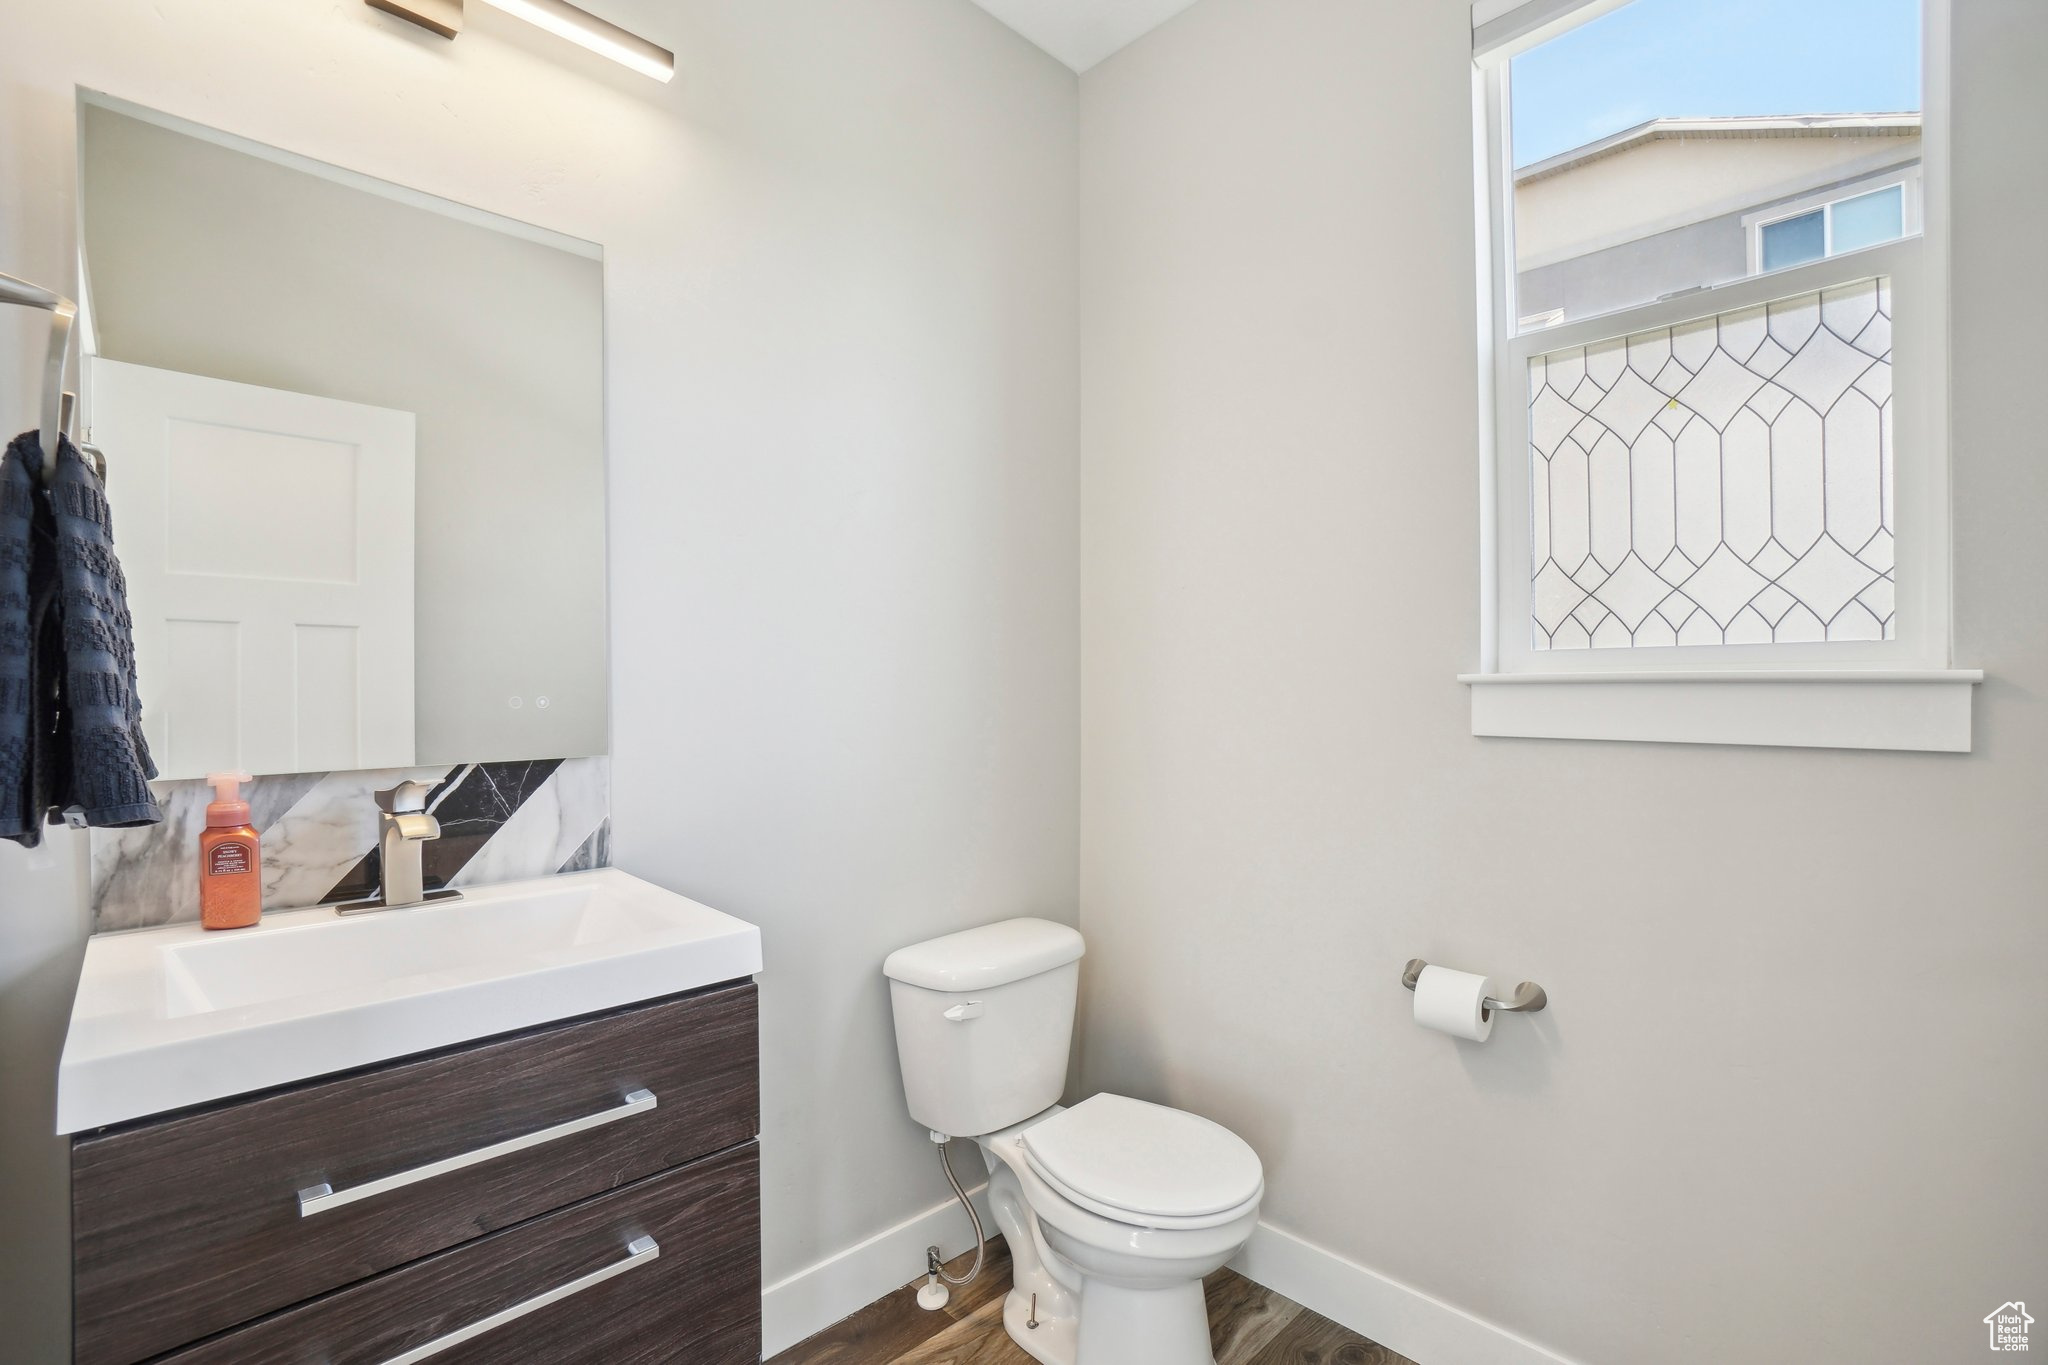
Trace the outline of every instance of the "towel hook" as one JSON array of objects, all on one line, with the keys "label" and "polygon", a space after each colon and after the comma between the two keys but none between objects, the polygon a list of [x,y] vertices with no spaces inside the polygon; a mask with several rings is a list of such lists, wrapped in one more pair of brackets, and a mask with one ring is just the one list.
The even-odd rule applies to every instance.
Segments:
[{"label": "towel hook", "polygon": [[[1519,984],[1508,999],[1488,997],[1483,1001],[1483,1008],[1490,1011],[1517,1012],[1537,1012],[1547,1007],[1547,995],[1542,987],[1532,982],[1524,981]],[[1429,965],[1424,959],[1409,959],[1402,976],[1402,986],[1409,991],[1415,991],[1421,972]]]}]

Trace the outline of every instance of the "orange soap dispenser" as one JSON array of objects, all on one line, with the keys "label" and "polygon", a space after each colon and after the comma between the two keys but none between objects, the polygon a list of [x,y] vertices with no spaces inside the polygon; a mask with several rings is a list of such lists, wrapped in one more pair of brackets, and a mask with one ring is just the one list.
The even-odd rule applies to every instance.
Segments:
[{"label": "orange soap dispenser", "polygon": [[258,833],[249,822],[250,806],[239,794],[239,784],[252,780],[248,773],[211,773],[207,780],[214,787],[215,799],[207,808],[207,826],[200,839],[200,901],[202,926],[209,930],[249,927],[259,922],[262,906],[262,884]]}]

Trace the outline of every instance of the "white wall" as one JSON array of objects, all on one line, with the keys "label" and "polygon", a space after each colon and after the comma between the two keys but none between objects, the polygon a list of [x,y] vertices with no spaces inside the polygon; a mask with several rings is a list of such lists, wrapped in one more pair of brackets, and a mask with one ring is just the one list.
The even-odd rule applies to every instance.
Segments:
[{"label": "white wall", "polygon": [[959,0],[761,5],[703,4],[681,47],[718,96],[702,117],[708,135],[670,172],[696,192],[614,327],[649,318],[643,345],[614,344],[612,378],[626,440],[613,436],[614,808],[619,862],[761,925],[767,966],[762,982],[765,1271],[771,1283],[948,1197],[929,1143],[905,1114],[880,963],[894,946],[1015,914],[1074,920],[1077,846],[1076,101],[1072,74]]},{"label": "white wall", "polygon": [[[0,270],[58,284],[72,277],[74,83],[600,243],[606,247],[616,851],[619,863],[764,926],[766,1272],[779,1278],[946,1197],[927,1142],[903,1114],[878,963],[897,943],[1015,912],[1073,918],[1076,830],[1076,101],[1073,75],[964,1],[606,0],[605,13],[677,49],[683,71],[664,89],[481,6],[452,47],[358,4],[279,5],[260,0],[8,4],[0,53]],[[75,900],[0,847],[0,1065],[33,1105],[0,1104],[1,1265],[36,1268],[0,1282],[10,1361],[63,1356],[61,1148],[47,1140],[47,1085],[81,928]],[[0,316],[0,390],[18,428],[29,424],[34,321]]]},{"label": "white wall", "polygon": [[[2014,258],[2020,225],[2047,220],[2048,11],[2035,0],[1959,0],[1954,356],[1958,658],[1989,670],[1971,757],[1473,740],[1458,672],[1477,666],[1476,417],[1467,6],[1346,0],[1208,0],[1083,77],[1083,926],[1089,937],[1087,1081],[1185,1105],[1237,1127],[1266,1158],[1270,1220],[1341,1255],[1587,1363],[1953,1360],[1982,1349],[1983,1314],[2048,1282],[2038,1211],[2048,1202],[2048,1041],[2033,1015],[2048,934],[2043,798],[2048,792],[2048,642],[2041,611],[2048,481],[2035,375],[2048,280]],[[1397,974],[1409,956],[1543,982],[1554,1006],[1474,1049],[1412,1027]]]}]

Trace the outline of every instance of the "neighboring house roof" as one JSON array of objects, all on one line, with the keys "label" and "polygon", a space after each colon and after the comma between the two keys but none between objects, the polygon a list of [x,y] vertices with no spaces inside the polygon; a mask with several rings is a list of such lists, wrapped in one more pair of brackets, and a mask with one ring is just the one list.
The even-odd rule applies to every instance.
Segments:
[{"label": "neighboring house roof", "polygon": [[1918,137],[1923,117],[1916,113],[1898,113],[1653,119],[1591,143],[1558,154],[1515,171],[1516,185],[1531,183],[1652,142],[1683,139],[1735,139],[1825,137]]}]

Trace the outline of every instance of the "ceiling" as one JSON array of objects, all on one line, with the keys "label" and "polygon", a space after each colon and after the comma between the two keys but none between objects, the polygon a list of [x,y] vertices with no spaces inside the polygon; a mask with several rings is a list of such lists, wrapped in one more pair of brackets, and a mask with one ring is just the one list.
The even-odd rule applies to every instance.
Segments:
[{"label": "ceiling", "polygon": [[1194,3],[1196,0],[973,0],[978,5],[1079,73],[1083,72]]}]

